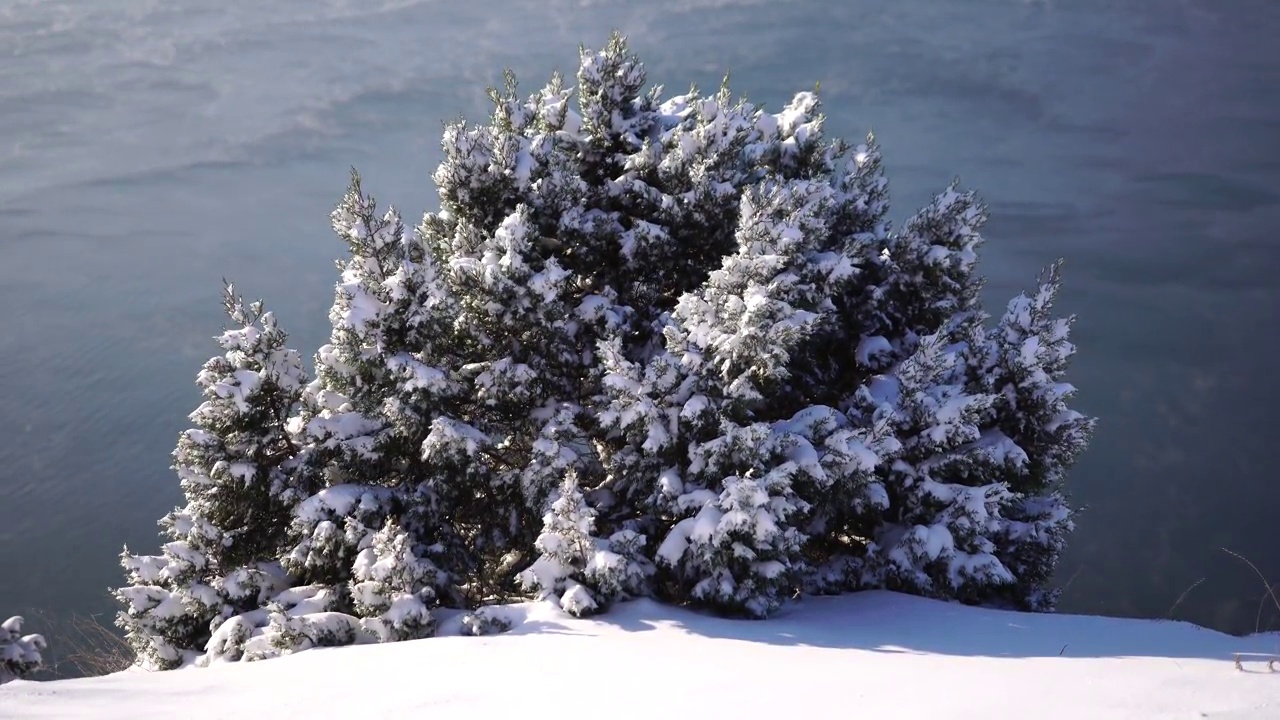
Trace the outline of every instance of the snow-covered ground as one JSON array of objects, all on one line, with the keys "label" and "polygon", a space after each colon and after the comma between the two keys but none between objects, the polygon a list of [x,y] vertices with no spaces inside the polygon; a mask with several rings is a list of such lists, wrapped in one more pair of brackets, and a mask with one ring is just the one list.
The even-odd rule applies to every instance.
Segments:
[{"label": "snow-covered ground", "polygon": [[455,636],[457,623],[443,623],[441,637],[405,643],[311,650],[280,659],[150,674],[136,670],[99,678],[38,683],[19,681],[0,687],[0,718],[183,718],[267,718],[500,717],[895,718],[1070,719],[1143,718],[1280,719],[1280,672],[1270,672],[1263,657],[1244,656],[1243,670],[1235,669],[1235,653],[1277,653],[1280,634],[1235,638],[1184,623],[1063,615],[1034,615],[970,608],[879,591],[833,598],[809,598],[770,621],[720,620],[642,600],[622,605],[596,620],[572,619],[548,602],[508,608],[517,625],[509,634],[479,638]]}]

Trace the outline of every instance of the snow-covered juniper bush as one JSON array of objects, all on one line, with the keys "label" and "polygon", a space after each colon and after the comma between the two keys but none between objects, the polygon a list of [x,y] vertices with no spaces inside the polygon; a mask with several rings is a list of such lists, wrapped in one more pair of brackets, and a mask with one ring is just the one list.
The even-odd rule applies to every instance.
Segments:
[{"label": "snow-covered juniper bush", "polygon": [[[1094,422],[1067,407],[1068,319],[1052,315],[1058,266],[992,324],[981,306],[976,261],[986,211],[974,195],[953,184],[898,229],[889,224],[887,184],[874,137],[853,145],[826,137],[817,94],[803,91],[774,114],[720,90],[664,96],[618,34],[600,51],[583,50],[574,86],[559,78],[523,97],[509,73],[486,122],[448,125],[435,179],[441,206],[411,229],[394,209],[379,210],[356,175],[331,220],[347,249],[330,316],[333,331],[308,380],[270,314],[227,293],[231,327],[198,379],[206,397],[174,454],[188,504],[163,521],[169,540],[160,556],[124,556],[130,576],[120,620],[148,667],[172,667],[187,659],[257,659],[316,645],[399,640],[432,634],[440,607],[471,609],[525,595],[553,598],[574,615],[605,611],[612,602],[642,595],[760,618],[794,595],[878,588],[1029,609],[1051,609],[1055,596],[1048,583],[1074,516],[1062,490],[1063,474],[1086,444]],[[478,613],[468,631],[489,631]]]},{"label": "snow-covered juniper bush", "polygon": [[114,593],[124,607],[117,620],[140,659],[157,668],[178,667],[190,652],[203,651],[213,625],[256,608],[288,586],[277,559],[286,542],[286,531],[295,508],[304,497],[294,465],[299,451],[287,426],[305,381],[300,355],[285,346],[287,337],[261,303],[246,305],[229,284],[224,291],[224,308],[232,324],[217,340],[225,352],[207,361],[196,378],[205,400],[189,417],[196,426],[182,433],[172,457],[187,503],[160,521],[168,540],[159,556],[132,556],[126,547],[122,559],[130,584]]},{"label": "snow-covered juniper bush", "polygon": [[0,624],[0,684],[25,677],[44,667],[42,653],[47,647],[46,640],[41,634],[22,634],[24,619],[19,616],[13,616]]}]

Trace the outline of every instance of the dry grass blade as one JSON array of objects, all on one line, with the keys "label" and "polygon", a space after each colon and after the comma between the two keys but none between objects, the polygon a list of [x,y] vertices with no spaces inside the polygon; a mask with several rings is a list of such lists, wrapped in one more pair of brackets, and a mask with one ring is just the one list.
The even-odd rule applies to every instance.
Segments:
[{"label": "dry grass blade", "polygon": [[75,615],[70,622],[70,633],[62,641],[68,649],[62,655],[63,661],[69,664],[84,676],[100,676],[128,669],[135,663],[135,654],[127,642],[111,628],[100,622],[96,616]]},{"label": "dry grass blade", "polygon": [[[1266,577],[1249,559],[1238,553],[1224,547],[1223,551],[1239,559],[1248,565],[1258,576],[1262,580],[1265,591],[1263,598],[1263,604],[1268,596],[1275,605],[1278,611],[1280,611],[1280,599],[1277,598],[1274,591],[1274,587]],[[1261,618],[1261,612],[1259,612],[1255,628],[1255,633],[1260,632],[1261,630],[1260,622]]]},{"label": "dry grass blade", "polygon": [[73,615],[56,617],[48,612],[36,612],[41,619],[42,631],[50,645],[50,655],[54,661],[46,670],[53,678],[102,676],[125,670],[134,664],[136,655],[125,639],[111,626],[102,622],[96,615]]},{"label": "dry grass blade", "polygon": [[1266,601],[1268,598],[1268,594],[1273,598],[1275,598],[1275,588],[1280,587],[1280,583],[1270,585],[1269,593],[1265,594],[1260,598],[1255,620],[1255,630],[1261,627],[1261,623],[1263,612],[1266,606]]},{"label": "dry grass blade", "polygon": [[1083,566],[1077,568],[1069,578],[1066,583],[1064,583],[1058,591],[1060,595],[1065,595],[1068,590],[1074,581],[1081,573],[1084,568]]},{"label": "dry grass blade", "polygon": [[1166,619],[1172,619],[1174,612],[1189,593],[1205,581],[1205,578],[1200,578],[1189,586],[1177,599],[1167,612]]}]

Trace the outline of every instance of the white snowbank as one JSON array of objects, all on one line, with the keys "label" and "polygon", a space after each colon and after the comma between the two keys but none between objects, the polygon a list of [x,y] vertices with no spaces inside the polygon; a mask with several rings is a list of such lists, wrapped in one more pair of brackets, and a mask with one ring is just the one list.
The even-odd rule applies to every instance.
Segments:
[{"label": "white snowbank", "polygon": [[[810,598],[766,622],[722,620],[642,601],[622,604],[598,619],[574,620],[550,603],[523,604],[503,611],[516,625],[509,634],[481,637],[448,636],[401,643],[312,650],[279,659],[150,674],[135,670],[100,678],[39,683],[19,681],[0,687],[0,718],[183,718],[517,717],[586,713],[609,718],[973,718],[1102,719],[1111,718],[1280,718],[1280,672],[1269,672],[1264,658],[1246,657],[1243,672],[1233,665],[1235,653],[1273,653],[1280,649],[1280,635],[1235,638],[1183,623],[1059,615],[1032,615],[970,608],[876,591],[834,598]],[[460,633],[461,618],[453,618],[441,631]]]}]

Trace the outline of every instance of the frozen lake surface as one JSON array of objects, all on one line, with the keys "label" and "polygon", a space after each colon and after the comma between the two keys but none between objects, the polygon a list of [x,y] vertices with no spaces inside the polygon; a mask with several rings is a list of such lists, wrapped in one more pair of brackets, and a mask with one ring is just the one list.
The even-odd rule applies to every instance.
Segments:
[{"label": "frozen lake surface", "polygon": [[124,543],[147,552],[158,545],[155,522],[180,499],[167,456],[199,397],[192,381],[221,323],[217,299],[223,275],[251,296],[265,296],[305,353],[325,339],[339,244],[328,229],[328,211],[342,194],[349,165],[359,166],[374,194],[414,217],[436,203],[432,184],[442,120],[485,112],[484,89],[509,65],[531,90],[557,69],[573,70],[578,42],[599,46],[613,27],[625,31],[658,83],[714,87],[729,69],[734,90],[773,108],[820,81],[832,134],[855,138],[873,128],[883,146],[900,219],[958,174],[992,205],[983,265],[994,310],[1059,255],[1068,258],[1063,307],[1077,314],[1079,407],[1101,418],[1096,440],[1070,480],[1075,499],[1088,506],[1063,568],[1065,610],[1161,617],[1192,582],[1206,578],[1180,605],[1176,616],[1231,631],[1253,631],[1262,582],[1221,547],[1239,550],[1280,581],[1280,488],[1274,463],[1280,346],[1280,57],[1269,47],[1280,32],[1280,5],[1271,0],[906,0],[875,2],[709,0],[489,2],[306,0],[196,2],[192,0],[0,0],[0,563],[0,614],[38,606],[56,613],[112,611],[105,590],[122,579],[114,561]]}]

